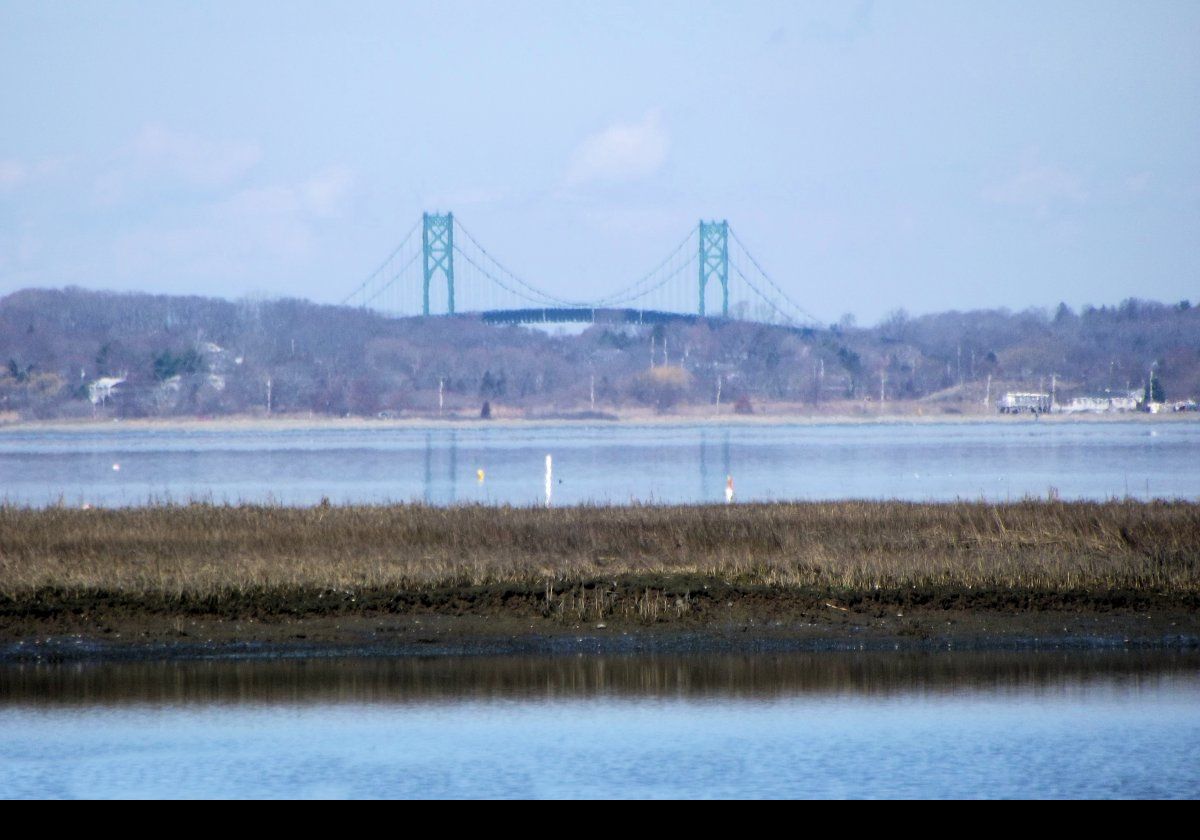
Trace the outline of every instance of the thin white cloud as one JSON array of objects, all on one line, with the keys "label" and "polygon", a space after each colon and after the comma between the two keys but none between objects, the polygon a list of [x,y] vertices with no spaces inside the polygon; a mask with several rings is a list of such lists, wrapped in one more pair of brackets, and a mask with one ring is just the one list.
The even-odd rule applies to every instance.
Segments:
[{"label": "thin white cloud", "polygon": [[[0,276],[5,283],[88,282],[98,275],[120,282],[159,278],[158,282],[235,281],[293,271],[309,263],[327,248],[325,241],[336,219],[348,214],[355,189],[355,174],[346,166],[331,166],[288,181],[263,184],[257,168],[262,155],[255,143],[211,139],[149,124],[116,149],[91,161],[60,158],[0,158],[0,208],[21,197],[11,224],[0,230]],[[71,236],[51,235],[57,224],[52,208],[77,196],[80,182],[94,187],[93,216]],[[36,202],[22,200],[35,188],[40,191]]]},{"label": "thin white cloud", "polygon": [[352,173],[346,167],[334,167],[316,173],[303,181],[293,184],[249,188],[238,191],[218,206],[218,214],[241,216],[248,220],[283,216],[306,220],[335,217],[341,215],[354,182]]},{"label": "thin white cloud", "polygon": [[262,156],[259,146],[252,142],[215,140],[174,130],[158,124],[150,124],[143,127],[119,155],[112,166],[98,175],[95,181],[96,196],[102,204],[116,204],[148,191],[183,188],[205,191],[217,190],[232,186],[243,180],[259,162]]},{"label": "thin white cloud", "polygon": [[134,276],[155,272],[175,277],[214,276],[227,278],[248,276],[253,272],[298,266],[318,252],[324,222],[345,214],[354,183],[353,173],[345,167],[331,167],[296,183],[249,187],[237,190],[228,196],[196,205],[182,222],[162,225],[153,219],[121,234],[114,243],[113,255],[120,274]]},{"label": "thin white cloud", "polygon": [[14,160],[0,160],[0,190],[12,190],[19,186],[26,178],[26,170],[21,162]]},{"label": "thin white cloud", "polygon": [[636,123],[616,123],[586,139],[575,149],[566,177],[567,185],[575,186],[593,182],[618,182],[635,180],[649,176],[658,171],[666,160],[670,144],[668,133],[663,123],[660,111],[656,109],[647,113],[641,121]]},{"label": "thin white cloud", "polygon": [[871,32],[875,5],[874,0],[862,0],[853,6],[844,2],[831,4],[827,7],[812,10],[812,17],[802,29],[803,37],[809,40],[830,43],[851,43]]},{"label": "thin white cloud", "polygon": [[144,127],[136,137],[132,146],[135,162],[145,169],[173,174],[196,186],[208,188],[230,185],[248,173],[261,159],[261,152],[257,144],[244,142],[212,140],[172,130],[163,126],[151,124]]},{"label": "thin white cloud", "polygon": [[348,197],[354,186],[354,175],[347,167],[338,166],[319,172],[300,186],[304,206],[311,215],[318,218],[333,218],[343,214]]},{"label": "thin white cloud", "polygon": [[0,160],[0,193],[12,192],[61,173],[65,165],[63,160],[52,158],[43,158],[32,162],[27,162],[15,159],[6,159]]},{"label": "thin white cloud", "polygon": [[1079,178],[1063,168],[1028,159],[1016,173],[983,190],[985,200],[995,203],[1033,209],[1040,217],[1048,214],[1052,207],[1068,204],[1081,204],[1088,200],[1088,192]]},{"label": "thin white cloud", "polygon": [[19,230],[4,229],[0,231],[0,277],[7,280],[27,274],[43,254],[45,242],[26,227]]}]

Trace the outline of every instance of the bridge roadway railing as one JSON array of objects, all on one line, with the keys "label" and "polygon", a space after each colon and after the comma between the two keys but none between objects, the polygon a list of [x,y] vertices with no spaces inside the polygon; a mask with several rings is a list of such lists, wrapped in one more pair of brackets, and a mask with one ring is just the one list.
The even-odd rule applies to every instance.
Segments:
[{"label": "bridge roadway railing", "polygon": [[485,311],[479,314],[485,322],[496,324],[568,323],[630,323],[635,324],[694,323],[701,319],[700,315],[628,308],[539,307],[535,308],[513,309]]},{"label": "bridge roadway railing", "polygon": [[[712,324],[732,323],[738,319],[722,317],[702,316],[697,314],[627,308],[611,308],[548,307],[483,311],[477,314],[485,323],[496,324],[577,323],[620,324],[694,324],[702,322]],[[809,339],[821,330],[816,327],[774,323],[769,325],[774,328]]]}]

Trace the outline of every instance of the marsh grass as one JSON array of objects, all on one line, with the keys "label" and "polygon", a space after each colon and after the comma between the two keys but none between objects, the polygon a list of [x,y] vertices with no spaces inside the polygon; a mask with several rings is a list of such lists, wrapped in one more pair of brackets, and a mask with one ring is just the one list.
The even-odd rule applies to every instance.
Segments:
[{"label": "marsh grass", "polygon": [[[191,504],[109,509],[0,507],[0,605],[12,609],[46,594],[151,599],[156,603],[236,600],[264,594],[330,596],[351,610],[359,595],[488,587],[532,593],[551,611],[587,619],[616,611],[620,583],[623,612],[652,620],[690,610],[689,589],[713,585],[851,593],[909,590],[1076,592],[1140,591],[1194,599],[1200,591],[1200,504],[1188,502],[1112,502],[916,503],[857,501],[716,506],[585,506],[556,509],[480,506],[284,506]],[[662,580],[686,581],[682,596],[663,594]]]}]

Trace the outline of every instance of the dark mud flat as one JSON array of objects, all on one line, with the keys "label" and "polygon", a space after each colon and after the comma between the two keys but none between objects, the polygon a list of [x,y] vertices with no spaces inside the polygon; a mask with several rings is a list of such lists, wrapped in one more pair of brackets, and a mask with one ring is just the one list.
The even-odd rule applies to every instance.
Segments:
[{"label": "dark mud flat", "polygon": [[431,657],[563,654],[659,654],[854,651],[1097,651],[1130,650],[1200,651],[1200,610],[1179,604],[1145,604],[1102,609],[1040,605],[1025,609],[951,608],[873,604],[842,607],[827,599],[797,603],[796,595],[782,595],[772,603],[760,592],[754,599],[724,601],[711,617],[676,617],[648,623],[610,617],[572,622],[524,611],[516,603],[500,609],[468,611],[343,612],[300,616],[234,616],[149,614],[127,611],[102,615],[62,613],[0,620],[0,662],[37,662],[359,657]]}]

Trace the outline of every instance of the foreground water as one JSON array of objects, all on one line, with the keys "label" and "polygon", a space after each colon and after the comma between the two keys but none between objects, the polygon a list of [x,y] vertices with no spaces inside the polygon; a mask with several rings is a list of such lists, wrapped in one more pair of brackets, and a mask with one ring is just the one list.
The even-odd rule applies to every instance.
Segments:
[{"label": "foreground water", "polygon": [[1200,658],[1194,653],[1127,653],[1115,654],[814,654],[648,658],[376,659],[9,666],[0,669],[0,797],[1197,797],[1200,793]]},{"label": "foreground water", "polygon": [[1058,423],[1030,421],[1023,423],[989,423],[739,426],[672,426],[588,425],[352,430],[328,428],[256,431],[196,431],[116,427],[109,431],[7,431],[0,435],[0,500],[21,504],[142,504],[152,499],[274,502],[311,505],[326,496],[333,502],[422,501],[435,504],[470,502],[532,504],[544,502],[545,455],[554,456],[554,503],[722,502],[727,476],[734,476],[738,500],[889,498],[917,501],[967,499],[1005,500],[1056,493],[1065,499],[1148,498],[1200,498],[1200,422]]}]

